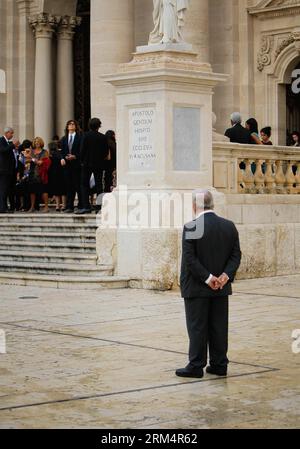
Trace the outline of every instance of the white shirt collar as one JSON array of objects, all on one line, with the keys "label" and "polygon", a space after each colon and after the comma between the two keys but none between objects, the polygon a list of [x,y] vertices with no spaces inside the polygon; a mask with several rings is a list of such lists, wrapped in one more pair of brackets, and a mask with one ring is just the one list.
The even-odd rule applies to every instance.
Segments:
[{"label": "white shirt collar", "polygon": [[212,214],[216,213],[212,210],[206,210],[202,212],[197,215],[196,218],[197,219],[204,215],[210,213],[214,213]]}]

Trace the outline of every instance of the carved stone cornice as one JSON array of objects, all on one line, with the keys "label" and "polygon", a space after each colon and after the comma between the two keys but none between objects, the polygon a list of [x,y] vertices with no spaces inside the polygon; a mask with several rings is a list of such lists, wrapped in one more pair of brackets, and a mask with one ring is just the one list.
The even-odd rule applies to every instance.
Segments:
[{"label": "carved stone cornice", "polygon": [[77,27],[81,24],[82,20],[82,18],[81,17],[71,16],[63,16],[60,21],[59,23],[58,30],[58,35],[59,39],[69,40],[73,39],[76,27]]},{"label": "carved stone cornice", "polygon": [[261,20],[265,20],[271,18],[287,16],[300,14],[300,0],[262,0],[257,6],[248,8],[248,12],[252,15],[257,17]]},{"label": "carved stone cornice", "polygon": [[29,17],[29,22],[34,32],[35,38],[52,38],[53,34],[56,30],[57,26],[60,21],[61,17],[52,15],[47,13],[40,13]]},{"label": "carved stone cornice", "polygon": [[17,2],[18,10],[20,15],[29,15],[30,13],[31,4],[31,0],[16,0]]}]

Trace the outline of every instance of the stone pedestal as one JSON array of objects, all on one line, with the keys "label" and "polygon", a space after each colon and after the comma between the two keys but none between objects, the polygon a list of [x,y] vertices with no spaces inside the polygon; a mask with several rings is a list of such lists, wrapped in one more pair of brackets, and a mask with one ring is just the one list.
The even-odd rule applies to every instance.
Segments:
[{"label": "stone pedestal", "polygon": [[[184,223],[192,218],[192,191],[197,188],[208,188],[213,185],[212,178],[212,99],[213,89],[216,84],[226,80],[226,76],[213,73],[209,64],[201,63],[196,54],[191,51],[179,51],[170,47],[165,50],[152,48],[142,52],[135,53],[132,62],[120,66],[117,74],[106,77],[106,81],[115,86],[117,99],[118,187],[115,192],[105,198],[101,225],[98,232],[98,256],[106,260],[109,252],[115,256],[110,259],[116,266],[116,273],[138,281],[135,285],[147,288],[169,289],[177,284],[178,265],[177,260],[179,246],[178,237]],[[216,199],[222,203],[223,197],[215,192]],[[106,248],[102,253],[101,240],[106,243]],[[111,246],[107,247],[107,241],[111,241]],[[109,232],[109,239],[104,236]]]}]

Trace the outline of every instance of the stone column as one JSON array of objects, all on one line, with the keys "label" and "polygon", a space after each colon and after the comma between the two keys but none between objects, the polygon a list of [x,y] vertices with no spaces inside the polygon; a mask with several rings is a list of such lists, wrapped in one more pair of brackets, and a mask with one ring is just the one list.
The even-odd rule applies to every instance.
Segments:
[{"label": "stone column", "polygon": [[187,42],[192,44],[196,52],[199,53],[199,57],[200,61],[206,63],[210,62],[209,23],[209,0],[190,0],[190,7],[187,14],[186,21],[186,25],[184,29],[184,37]]},{"label": "stone column", "polygon": [[57,80],[56,103],[56,133],[61,136],[65,127],[66,122],[71,119],[74,119],[74,88],[73,53],[73,40],[76,26],[80,25],[81,21],[81,18],[72,16],[64,16],[60,23],[57,36],[58,37],[57,54]]},{"label": "stone column", "polygon": [[43,13],[30,17],[29,21],[34,31],[36,41],[35,62],[35,80],[34,103],[34,135],[42,137],[46,145],[52,138],[54,131],[54,98],[55,98],[53,82],[52,45],[53,34],[55,30],[60,18],[46,13]]},{"label": "stone column", "polygon": [[106,84],[101,77],[103,75],[116,72],[120,63],[125,63],[131,61],[134,48],[134,4],[133,0],[91,0],[91,65],[93,69],[91,75],[91,103],[92,115],[101,117],[103,125],[103,132],[110,128],[115,129],[116,119],[115,90],[113,86]]},{"label": "stone column", "polygon": [[18,136],[24,138],[29,136],[33,136],[34,130],[34,71],[35,49],[35,42],[30,28],[28,25],[28,18],[30,15],[31,0],[17,0],[18,10],[19,34],[20,38],[17,40],[18,50],[18,55],[19,67],[15,74],[17,76],[18,84],[18,102],[19,106],[18,111],[18,117],[15,117],[14,124],[18,118]]}]

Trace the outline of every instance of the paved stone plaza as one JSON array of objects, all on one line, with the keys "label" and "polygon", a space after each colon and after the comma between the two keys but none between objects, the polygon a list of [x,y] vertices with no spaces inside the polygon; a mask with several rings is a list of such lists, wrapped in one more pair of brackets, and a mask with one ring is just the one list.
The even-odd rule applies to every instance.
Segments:
[{"label": "paved stone plaza", "polygon": [[7,355],[0,355],[0,428],[168,428],[294,428],[300,426],[300,355],[292,352],[292,331],[300,328],[300,276],[241,281],[235,284],[235,294],[231,300],[230,353],[231,364],[228,379],[220,378],[206,374],[202,380],[178,379],[173,372],[186,364],[187,341],[183,304],[177,292],[166,293],[132,290],[72,291],[27,287],[1,286],[0,328],[6,331]]}]

